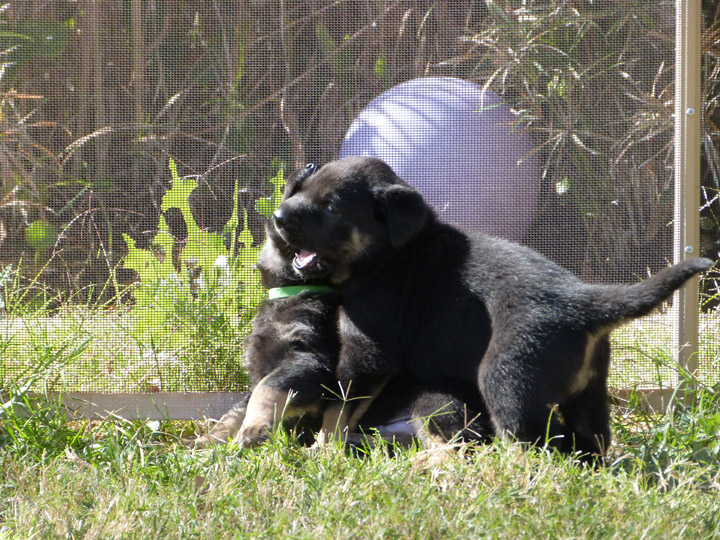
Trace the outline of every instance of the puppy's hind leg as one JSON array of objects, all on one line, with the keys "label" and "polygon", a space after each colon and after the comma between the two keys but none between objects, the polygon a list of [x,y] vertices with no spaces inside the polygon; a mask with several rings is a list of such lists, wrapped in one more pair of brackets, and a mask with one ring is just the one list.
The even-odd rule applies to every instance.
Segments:
[{"label": "puppy's hind leg", "polygon": [[609,400],[607,388],[607,382],[610,359],[610,344],[607,336],[603,336],[596,340],[589,340],[588,346],[587,357],[592,368],[584,388],[579,389],[560,406],[560,411],[563,417],[568,434],[569,442],[573,444],[567,450],[580,453],[580,459],[593,465],[600,465],[611,442]]},{"label": "puppy's hind leg", "polygon": [[563,403],[575,374],[581,368],[585,353],[586,337],[580,334],[566,333],[561,341],[550,343],[539,335],[525,335],[521,332],[508,332],[508,339],[503,343],[498,340],[491,343],[483,359],[478,376],[478,385],[488,410],[495,433],[498,437],[509,438],[534,445],[547,445],[564,452],[568,451],[567,430],[563,424],[557,406]]},{"label": "puppy's hind leg", "polygon": [[[474,410],[466,404],[450,397],[453,399],[428,411],[426,406],[419,407],[415,406],[412,411],[413,426],[424,448],[430,449],[434,447],[473,442],[489,442],[493,434],[487,412]],[[437,397],[446,397],[442,394]]]},{"label": "puppy's hind leg", "polygon": [[605,387],[596,385],[588,388],[580,394],[570,398],[560,409],[567,430],[566,445],[562,450],[566,452],[577,452],[580,461],[595,466],[602,465],[604,461],[604,456],[611,442],[609,401]]},{"label": "puppy's hind leg", "polygon": [[413,458],[413,467],[426,469],[439,464],[456,454],[461,453],[473,443],[489,442],[493,434],[487,409],[475,386],[462,381],[448,380],[440,380],[420,385],[420,391],[413,401],[411,412],[413,428],[424,449]]}]

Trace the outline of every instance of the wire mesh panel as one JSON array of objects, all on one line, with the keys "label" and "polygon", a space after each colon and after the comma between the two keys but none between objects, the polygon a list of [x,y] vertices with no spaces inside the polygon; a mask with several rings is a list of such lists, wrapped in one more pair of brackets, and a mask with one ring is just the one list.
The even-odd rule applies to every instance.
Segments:
[{"label": "wire mesh panel", "polygon": [[[3,3],[0,14],[0,381],[67,390],[145,392],[239,390],[248,384],[242,362],[243,342],[263,293],[254,267],[264,235],[264,222],[278,201],[285,175],[309,162],[323,163],[345,154],[379,155],[421,191],[443,219],[527,244],[591,282],[632,283],[666,266],[672,257],[673,183],[674,2],[482,0],[436,1],[160,1],[26,0]],[[703,11],[704,106],[700,254],[717,260],[720,243],[718,131],[718,13],[713,1]],[[654,387],[673,380],[671,319],[664,311],[614,333],[613,385]],[[720,379],[720,328],[716,311],[717,286],[712,278],[705,281],[701,332],[700,377],[711,382]]]}]

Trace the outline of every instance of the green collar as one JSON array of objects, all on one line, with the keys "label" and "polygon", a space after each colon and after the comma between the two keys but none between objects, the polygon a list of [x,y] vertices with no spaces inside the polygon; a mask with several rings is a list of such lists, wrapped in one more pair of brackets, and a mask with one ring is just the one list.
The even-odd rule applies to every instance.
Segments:
[{"label": "green collar", "polygon": [[332,293],[337,292],[335,288],[330,286],[316,285],[299,285],[295,286],[279,287],[268,289],[268,298],[271,300],[280,299],[300,294],[304,292],[319,293]]}]

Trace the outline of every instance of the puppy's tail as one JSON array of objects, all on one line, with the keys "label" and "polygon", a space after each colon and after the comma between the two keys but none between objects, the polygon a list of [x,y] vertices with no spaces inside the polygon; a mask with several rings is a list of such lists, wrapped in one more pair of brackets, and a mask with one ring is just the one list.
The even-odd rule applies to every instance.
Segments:
[{"label": "puppy's tail", "polygon": [[707,270],[715,264],[710,259],[702,258],[691,258],[662,270],[641,283],[630,285],[610,285],[592,286],[590,293],[592,297],[591,302],[597,323],[604,324],[618,323],[646,315],[668,298],[689,279],[699,273]]}]

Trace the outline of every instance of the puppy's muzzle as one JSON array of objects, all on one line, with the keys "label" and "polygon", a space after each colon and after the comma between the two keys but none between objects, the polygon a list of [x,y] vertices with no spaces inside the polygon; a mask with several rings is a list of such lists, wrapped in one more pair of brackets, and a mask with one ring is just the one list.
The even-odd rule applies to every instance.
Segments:
[{"label": "puppy's muzzle", "polygon": [[[273,224],[280,235],[285,240],[291,243],[291,239],[297,238],[301,228],[300,219],[291,212],[287,212],[280,206],[273,214]],[[319,274],[325,272],[325,267],[317,253],[304,249],[298,249],[292,262],[292,266],[298,274],[305,276],[312,274]]]}]

